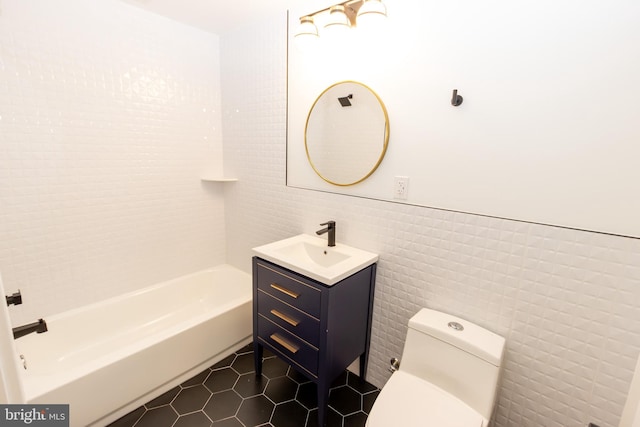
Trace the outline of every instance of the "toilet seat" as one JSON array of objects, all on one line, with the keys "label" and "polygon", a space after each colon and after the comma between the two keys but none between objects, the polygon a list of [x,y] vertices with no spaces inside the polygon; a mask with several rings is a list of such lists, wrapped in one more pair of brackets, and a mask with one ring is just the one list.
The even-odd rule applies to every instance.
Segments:
[{"label": "toilet seat", "polygon": [[430,383],[412,375],[407,374],[402,371],[397,371],[392,376],[382,390],[374,404],[371,412],[367,420],[366,427],[387,427],[400,424],[404,427],[481,427],[486,426],[486,420],[477,412],[463,402]]}]

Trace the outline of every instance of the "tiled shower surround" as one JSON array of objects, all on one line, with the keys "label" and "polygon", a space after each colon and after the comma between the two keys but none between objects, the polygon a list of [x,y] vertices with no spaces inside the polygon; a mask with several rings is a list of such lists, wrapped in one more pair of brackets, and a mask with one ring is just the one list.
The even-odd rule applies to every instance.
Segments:
[{"label": "tiled shower surround", "polygon": [[[338,221],[337,241],[380,253],[368,380],[377,386],[385,385],[389,357],[401,355],[408,319],[423,306],[446,311],[475,322],[506,337],[507,351],[495,418],[495,427],[585,427],[590,421],[601,426],[617,426],[640,347],[640,240],[286,187],[286,15],[279,12],[257,24],[225,34],[218,38],[140,11],[113,0],[85,6],[80,0],[30,1],[31,9],[13,20],[24,2],[3,0],[0,21],[0,133],[0,267],[7,289],[22,288],[30,302],[13,314],[16,323],[225,261],[250,271],[251,247],[298,233],[312,233],[328,218]],[[222,132],[225,170],[240,181],[226,184],[201,183],[197,176],[202,158],[221,161],[218,132]],[[122,76],[137,76],[136,90]]]},{"label": "tiled shower surround", "polygon": [[80,0],[30,1],[8,0],[0,4],[0,237],[0,270],[8,290],[22,289],[25,303],[11,310],[14,321],[23,323],[61,311],[224,262],[224,205],[221,187],[200,183],[199,176],[202,168],[222,163],[219,63],[219,37],[141,11],[119,1],[85,2]]}]

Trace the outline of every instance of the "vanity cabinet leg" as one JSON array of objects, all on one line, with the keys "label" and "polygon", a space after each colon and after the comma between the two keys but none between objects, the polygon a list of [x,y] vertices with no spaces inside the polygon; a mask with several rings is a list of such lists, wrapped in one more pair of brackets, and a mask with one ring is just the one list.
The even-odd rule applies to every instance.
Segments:
[{"label": "vanity cabinet leg", "polygon": [[257,342],[255,340],[254,343],[254,364],[255,372],[256,376],[261,376],[262,374],[262,370],[263,350],[263,346]]},{"label": "vanity cabinet leg", "polygon": [[362,381],[366,380],[366,376],[368,361],[368,352],[369,354],[368,347],[367,349],[364,353],[360,355],[359,362],[359,374],[360,378]]},{"label": "vanity cabinet leg", "polygon": [[317,395],[318,405],[318,426],[323,427],[326,425],[327,419],[327,413],[329,397],[329,391],[330,385],[324,381],[320,381],[317,385],[318,397]]}]

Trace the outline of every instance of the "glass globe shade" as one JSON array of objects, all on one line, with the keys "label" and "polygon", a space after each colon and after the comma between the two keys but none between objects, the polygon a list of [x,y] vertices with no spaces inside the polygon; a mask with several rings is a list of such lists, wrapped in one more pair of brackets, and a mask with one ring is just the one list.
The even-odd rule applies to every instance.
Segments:
[{"label": "glass globe shade", "polygon": [[335,5],[330,8],[330,14],[327,22],[324,27],[327,34],[334,38],[340,37],[346,34],[350,30],[351,26],[350,22],[345,12],[345,9],[343,5]]},{"label": "glass globe shade", "polygon": [[364,0],[364,2],[358,11],[356,21],[359,28],[370,30],[383,27],[386,23],[387,13],[386,7],[381,0]]},{"label": "glass globe shade", "polygon": [[300,24],[298,27],[294,36],[294,42],[299,49],[303,50],[307,50],[316,44],[317,44],[319,37],[318,30],[314,22],[313,17],[306,16],[301,18],[300,19]]}]

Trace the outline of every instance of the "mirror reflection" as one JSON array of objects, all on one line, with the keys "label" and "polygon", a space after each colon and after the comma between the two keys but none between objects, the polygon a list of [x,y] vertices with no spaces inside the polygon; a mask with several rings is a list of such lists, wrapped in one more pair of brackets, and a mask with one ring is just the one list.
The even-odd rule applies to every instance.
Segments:
[{"label": "mirror reflection", "polygon": [[305,146],[308,159],[315,172],[324,180],[334,185],[345,186],[357,184],[371,175],[381,163],[387,149],[389,136],[389,124],[387,111],[382,101],[376,93],[364,84],[352,81],[335,83],[322,92],[310,109],[305,128]]}]

